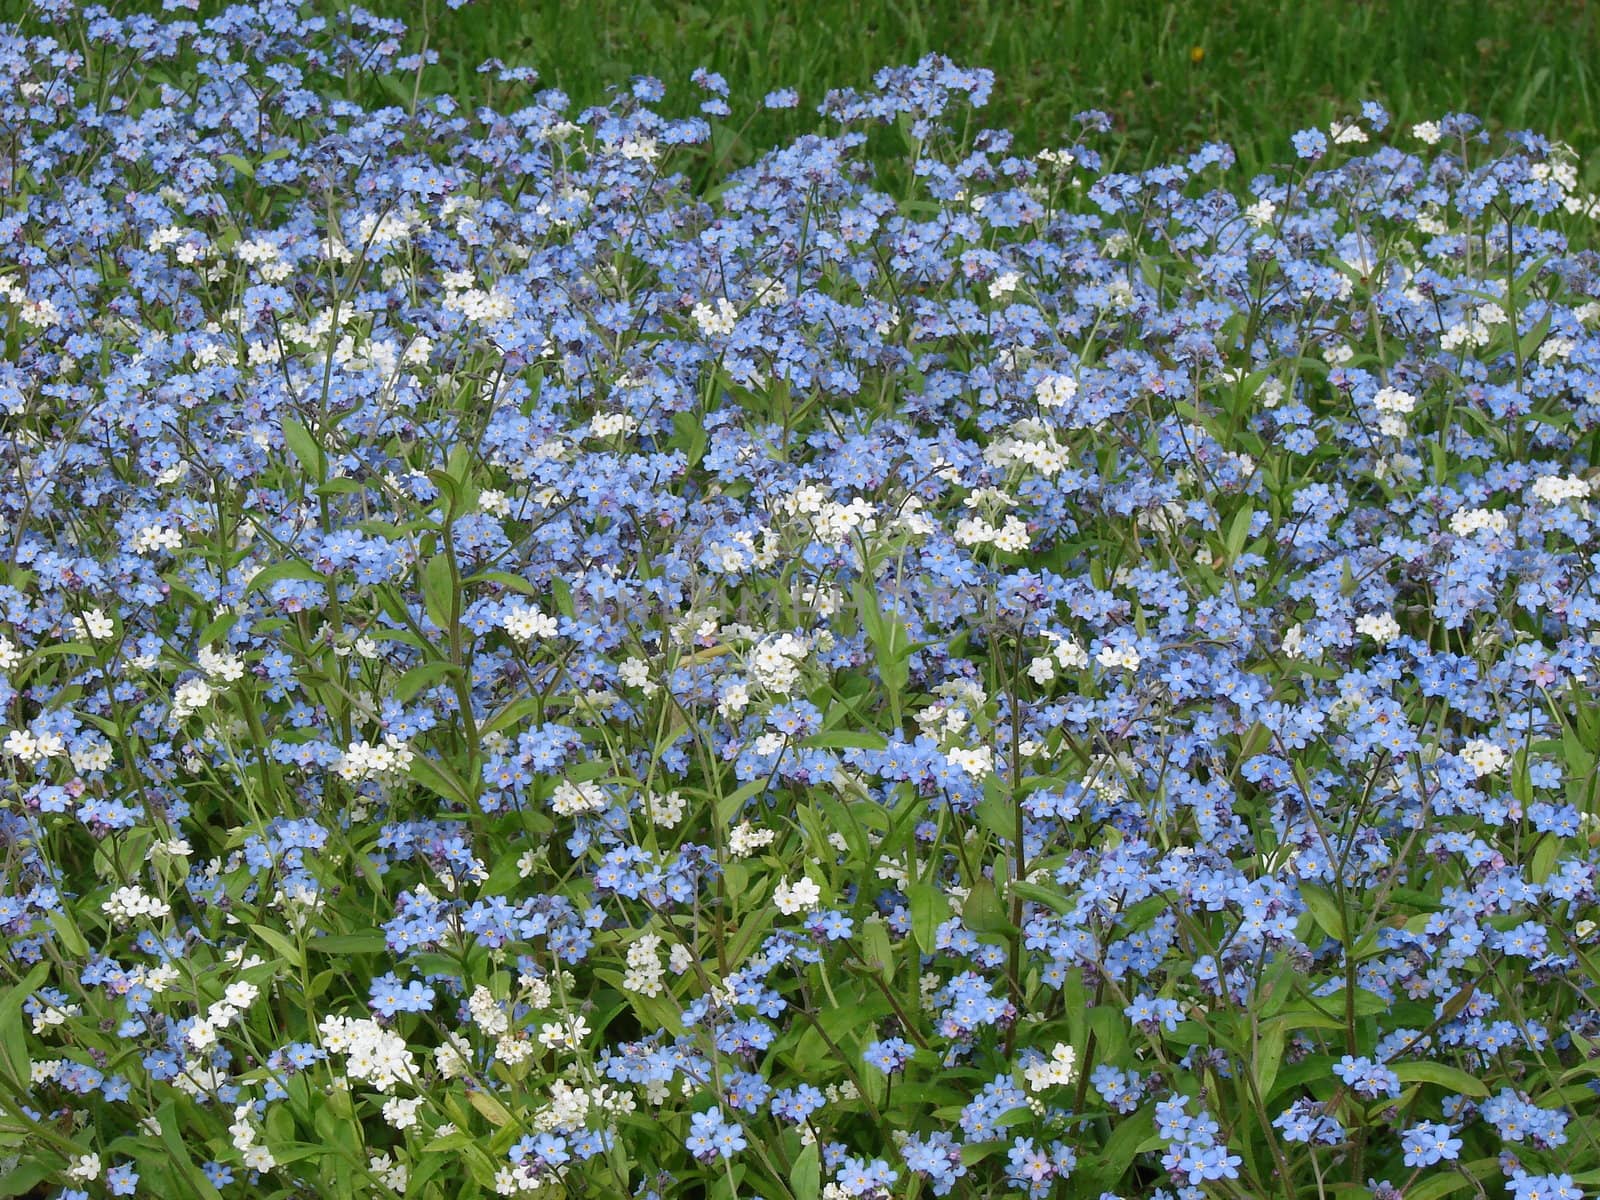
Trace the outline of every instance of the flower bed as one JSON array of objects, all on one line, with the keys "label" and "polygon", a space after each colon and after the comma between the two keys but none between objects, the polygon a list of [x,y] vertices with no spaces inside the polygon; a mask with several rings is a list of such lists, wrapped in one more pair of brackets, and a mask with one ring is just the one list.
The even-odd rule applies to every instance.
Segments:
[{"label": "flower bed", "polygon": [[[819,130],[699,189],[688,174],[716,161],[726,85],[700,72],[694,98],[642,77],[590,110],[495,64],[505,103],[473,112],[420,93],[397,26],[356,14],[321,21],[269,2],[207,21],[113,16],[56,0],[0,41],[0,469],[5,984],[0,990],[0,1193],[67,1196],[987,1197],[1576,1197],[1599,1180],[1596,829],[1600,262],[1573,152],[1529,133],[1491,139],[1466,115],[1394,131],[1382,109],[1294,137],[1280,174],[1237,180],[1224,145],[1137,175],[1105,170],[1098,112],[1055,148],[1020,147],[979,119],[992,79],[934,57],[821,100]],[[393,98],[377,110],[349,99],[355,79]]]}]

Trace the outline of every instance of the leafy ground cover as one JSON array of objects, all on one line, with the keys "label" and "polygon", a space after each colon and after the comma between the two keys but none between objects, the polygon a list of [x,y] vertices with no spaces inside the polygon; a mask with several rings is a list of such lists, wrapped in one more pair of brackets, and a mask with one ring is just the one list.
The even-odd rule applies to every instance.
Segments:
[{"label": "leafy ground cover", "polygon": [[931,56],[813,100],[776,86],[758,103],[807,129],[734,166],[718,127],[756,127],[721,75],[632,80],[589,107],[509,64],[483,75],[484,105],[437,94],[402,28],[353,10],[325,20],[284,4],[126,17],[52,0],[0,39],[0,463],[0,726],[0,927],[0,1191],[53,1195],[757,1198],[1086,1197],[1580,1197],[1600,1185],[1596,818],[1600,257],[1581,157],[1538,133],[1493,134],[1459,111],[1401,123],[1373,100],[1283,138],[1278,172],[1247,170],[1217,141],[1149,170],[1116,170],[1121,138],[1090,108],[1039,144],[990,126],[991,73]]}]

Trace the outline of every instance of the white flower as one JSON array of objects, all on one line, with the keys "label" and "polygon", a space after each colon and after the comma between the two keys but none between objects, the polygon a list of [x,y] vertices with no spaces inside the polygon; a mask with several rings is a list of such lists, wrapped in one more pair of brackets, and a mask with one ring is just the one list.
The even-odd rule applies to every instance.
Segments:
[{"label": "white flower", "polygon": [[1465,744],[1460,756],[1473,769],[1475,777],[1482,777],[1496,772],[1504,766],[1508,757],[1504,749],[1493,742],[1485,739],[1472,739]]},{"label": "white flower", "polygon": [[385,1186],[396,1192],[402,1192],[406,1189],[409,1177],[409,1169],[404,1163],[397,1163],[387,1154],[369,1155],[369,1171]]},{"label": "white flower", "polygon": [[1035,399],[1041,407],[1048,409],[1062,407],[1071,401],[1077,393],[1078,387],[1076,380],[1069,376],[1058,374],[1050,374],[1041,379],[1035,386]]},{"label": "white flower", "polygon": [[394,1097],[385,1102],[381,1110],[384,1118],[395,1130],[403,1130],[417,1125],[416,1112],[423,1102],[421,1097],[407,1098]]},{"label": "white flower", "polygon": [[235,1022],[239,1015],[239,1010],[225,1001],[218,1001],[209,1006],[205,1018],[218,1031],[226,1028]]},{"label": "white flower", "polygon": [[244,1151],[242,1155],[243,1164],[247,1169],[264,1172],[272,1170],[277,1164],[275,1159],[270,1150],[265,1146],[255,1145]]},{"label": "white flower", "polygon": [[737,309],[725,298],[718,298],[715,307],[703,303],[695,305],[691,315],[704,334],[711,335],[730,335],[734,330],[738,316]]},{"label": "white flower", "polygon": [[996,276],[989,284],[988,288],[991,298],[997,301],[1013,293],[1022,281],[1021,275],[1015,272],[1007,271]]},{"label": "white flower", "polygon": [[638,427],[639,421],[629,413],[602,413],[593,417],[590,424],[592,437],[606,438],[618,435],[626,435]]},{"label": "white flower", "polygon": [[1055,1086],[1069,1084],[1075,1077],[1075,1052],[1071,1044],[1059,1043],[1053,1048],[1050,1058],[1025,1068],[1024,1073],[1030,1089],[1036,1092]]},{"label": "white flower", "polygon": [[650,792],[645,798],[645,808],[653,825],[663,828],[670,828],[676,826],[685,814],[686,802],[679,792],[671,791],[663,794]]},{"label": "white flower", "polygon": [[787,694],[799,679],[800,667],[808,652],[807,644],[793,634],[784,633],[763,640],[749,657],[747,664],[759,684],[775,694]]},{"label": "white flower", "polygon": [[994,533],[993,541],[998,549],[1012,553],[1019,553],[1029,548],[1030,540],[1026,524],[1019,516],[1007,515],[1001,528]]},{"label": "white flower", "polygon": [[957,767],[975,779],[983,779],[994,771],[992,748],[985,746],[970,748],[956,748],[947,752],[945,756],[950,764]]},{"label": "white flower", "polygon": [[814,910],[820,902],[821,892],[817,884],[807,876],[803,877],[792,885],[787,881],[779,882],[774,893],[774,902],[779,911],[785,915],[794,915],[801,912]]},{"label": "white flower", "polygon": [[1575,475],[1560,476],[1553,474],[1545,474],[1536,479],[1531,488],[1535,497],[1545,504],[1555,506],[1569,501],[1587,498],[1590,492],[1589,486],[1582,477]]},{"label": "white flower", "polygon": [[348,1018],[329,1015],[318,1026],[324,1046],[329,1052],[346,1055],[346,1072],[351,1079],[369,1084],[379,1092],[387,1092],[398,1082],[414,1082],[417,1072],[416,1064],[402,1037],[367,1018]]},{"label": "white flower", "polygon": [[361,740],[354,742],[336,764],[335,769],[342,778],[351,781],[370,779],[399,779],[406,775],[414,759],[414,752],[400,740],[391,736],[375,746]]},{"label": "white flower", "polygon": [[1335,121],[1330,128],[1330,133],[1335,144],[1359,144],[1367,142],[1369,136],[1360,126],[1353,121],[1349,122]]},{"label": "white flower", "polygon": [[102,640],[109,638],[113,635],[115,628],[114,622],[99,608],[93,608],[82,616],[73,618],[75,636],[81,639]]},{"label": "white flower", "polygon": [[1379,412],[1387,413],[1408,414],[1415,410],[1416,398],[1409,393],[1390,387],[1384,387],[1375,394],[1372,403]]},{"label": "white flower", "polygon": [[540,1044],[549,1049],[564,1049],[576,1050],[581,1048],[582,1040],[590,1030],[585,1018],[581,1016],[575,1016],[566,1021],[551,1022],[542,1025],[538,1037]]},{"label": "white flower", "polygon": [[634,160],[652,161],[660,154],[656,139],[648,137],[631,137],[623,141],[620,149],[623,157]]},{"label": "white flower", "polygon": [[29,731],[19,729],[10,731],[5,738],[2,748],[7,755],[18,758],[30,763],[37,758],[37,741]]},{"label": "white flower", "polygon": [[461,1078],[471,1070],[472,1053],[469,1042],[460,1033],[452,1032],[446,1035],[446,1041],[432,1051],[436,1068],[445,1079]]},{"label": "white flower", "polygon": [[81,743],[69,753],[74,769],[81,774],[104,770],[112,761],[113,749],[109,741],[95,740]]},{"label": "white flower", "polygon": [[573,783],[563,779],[557,784],[550,802],[553,811],[560,816],[567,817],[603,811],[610,803],[608,795],[594,782]]},{"label": "white flower", "polygon": [[736,858],[748,858],[757,850],[771,844],[775,837],[775,831],[768,829],[757,829],[748,822],[741,822],[730,834],[729,847],[731,854]]},{"label": "white flower", "polygon": [[1296,623],[1286,630],[1282,639],[1281,650],[1284,655],[1292,659],[1302,659],[1305,655],[1305,631],[1302,624]]},{"label": "white flower", "polygon": [[1380,645],[1388,645],[1400,637],[1402,631],[1398,622],[1391,613],[1369,613],[1358,617],[1355,623],[1356,631],[1371,638]]},{"label": "white flower", "polygon": [[541,640],[556,637],[558,630],[558,624],[555,618],[543,613],[535,606],[523,604],[512,604],[507,607],[500,617],[500,625],[516,642],[523,643],[536,639]]},{"label": "white flower", "polygon": [[198,662],[201,669],[209,678],[226,682],[236,681],[242,677],[245,669],[243,661],[239,656],[224,652],[213,651],[209,646],[198,651]]},{"label": "white flower", "polygon": [[214,691],[204,678],[196,677],[181,683],[175,691],[169,721],[175,725],[208,705],[213,697]]},{"label": "white flower", "polygon": [[226,1003],[238,1009],[245,1009],[259,996],[259,989],[253,984],[241,980],[231,984],[225,989],[224,998]]},{"label": "white flower", "polygon": [[1096,660],[1106,669],[1120,669],[1136,673],[1142,662],[1142,657],[1131,644],[1117,645],[1106,643],[1095,653]]},{"label": "white flower", "polygon": [[478,984],[468,1001],[469,1012],[474,1023],[490,1037],[497,1037],[509,1030],[509,1019],[503,1007],[488,988]]},{"label": "white flower", "polygon": [[1057,662],[1063,669],[1076,670],[1087,667],[1090,661],[1087,652],[1073,637],[1059,637],[1054,634],[1046,634],[1054,643],[1054,655]]},{"label": "white flower", "polygon": [[1425,121],[1412,126],[1412,135],[1428,145],[1435,145],[1441,140],[1441,130],[1437,122]]},{"label": "white flower", "polygon": [[638,689],[648,696],[654,695],[659,689],[659,685],[650,679],[650,665],[645,659],[631,656],[621,663],[618,668],[619,679],[625,686]]},{"label": "white flower", "polygon": [[142,916],[157,918],[170,914],[170,907],[164,900],[144,893],[138,886],[125,886],[114,891],[108,899],[102,903],[101,908],[115,922],[126,924]]},{"label": "white flower", "polygon": [[662,938],[653,934],[646,934],[628,947],[626,956],[627,968],[622,985],[625,990],[652,997],[659,995],[663,989],[662,979],[663,969],[657,952]]},{"label": "white flower", "polygon": [[81,1015],[82,1010],[80,1005],[72,1004],[61,1006],[46,1003],[34,1013],[31,1024],[34,1033],[39,1036],[47,1029],[65,1024],[70,1019]]},{"label": "white flower", "polygon": [[141,528],[132,539],[131,550],[136,554],[148,554],[158,551],[172,552],[182,547],[183,541],[182,532],[159,524],[152,524]]},{"label": "white flower", "polygon": [[1509,525],[1506,515],[1502,512],[1483,509],[1462,509],[1453,514],[1450,520],[1450,530],[1458,536],[1466,537],[1486,529],[1494,534],[1505,533]]}]

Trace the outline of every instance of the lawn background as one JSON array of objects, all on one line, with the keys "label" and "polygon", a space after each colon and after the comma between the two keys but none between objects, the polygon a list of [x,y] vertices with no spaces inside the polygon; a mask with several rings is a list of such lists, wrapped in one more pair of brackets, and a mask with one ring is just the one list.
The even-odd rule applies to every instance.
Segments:
[{"label": "lawn background", "polygon": [[[1118,168],[1135,169],[1178,155],[1206,140],[1228,140],[1238,151],[1243,171],[1264,169],[1289,156],[1289,133],[1351,111],[1360,100],[1381,100],[1404,124],[1454,111],[1470,111],[1498,127],[1531,128],[1569,142],[1587,159],[1599,146],[1600,4],[1579,0],[1197,0],[1175,4],[1114,0],[481,0],[453,12],[440,0],[377,0],[370,9],[406,20],[441,59],[425,76],[425,88],[481,101],[493,84],[474,68],[487,57],[538,69],[543,84],[564,89],[581,108],[636,73],[660,77],[687,110],[694,98],[686,78],[699,65],[726,75],[737,128],[755,113],[727,154],[735,162],[816,126],[815,107],[829,87],[867,85],[874,70],[938,50],[963,65],[990,67],[998,77],[988,123],[1016,131],[1022,153],[1058,143],[1072,114],[1091,106],[1111,112],[1118,122]],[[793,86],[802,93],[799,111],[762,113],[759,102],[768,91]],[[1599,155],[1581,167],[1589,187],[1600,183]]]}]

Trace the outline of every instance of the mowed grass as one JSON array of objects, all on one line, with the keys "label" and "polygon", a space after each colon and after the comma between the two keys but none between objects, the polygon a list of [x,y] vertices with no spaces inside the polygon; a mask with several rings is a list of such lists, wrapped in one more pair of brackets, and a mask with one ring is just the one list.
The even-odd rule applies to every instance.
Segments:
[{"label": "mowed grass", "polygon": [[[1119,166],[1132,169],[1180,154],[1209,139],[1232,143],[1246,171],[1285,160],[1292,131],[1350,112],[1362,99],[1380,100],[1404,123],[1469,110],[1495,126],[1533,128],[1569,142],[1588,158],[1600,131],[1600,5],[1580,0],[1195,0],[1173,4],[1128,0],[703,0],[481,0],[453,12],[440,0],[376,0],[374,10],[405,19],[441,58],[423,80],[429,90],[449,90],[464,101],[510,95],[474,69],[486,58],[537,68],[543,84],[560,87],[581,107],[636,73],[666,81],[687,106],[695,99],[687,77],[697,65],[721,72],[730,82],[738,140],[718,151],[736,162],[817,125],[814,108],[829,87],[867,85],[874,70],[939,50],[964,65],[990,67],[999,77],[988,123],[1014,130],[1025,153],[1060,142],[1074,112],[1100,107],[1117,118]],[[800,89],[802,107],[792,112],[761,112],[761,97],[782,86]],[[1599,158],[1584,165],[1590,186],[1600,180]]]}]

